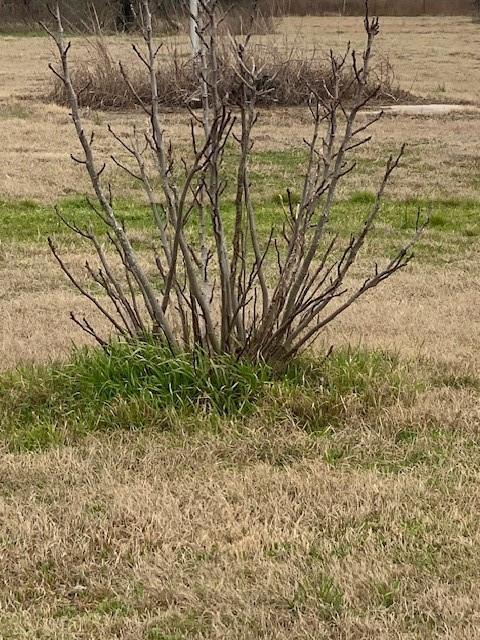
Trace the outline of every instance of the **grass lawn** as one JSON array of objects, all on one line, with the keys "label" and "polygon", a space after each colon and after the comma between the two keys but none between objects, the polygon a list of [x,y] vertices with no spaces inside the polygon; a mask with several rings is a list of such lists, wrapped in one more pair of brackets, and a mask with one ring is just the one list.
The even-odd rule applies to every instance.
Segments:
[{"label": "grass lawn", "polygon": [[[81,194],[87,190],[81,168],[70,163],[68,153],[76,148],[66,110],[43,103],[46,62],[52,57],[46,38],[0,37],[1,103],[0,206],[0,638],[7,640],[385,640],[480,639],[480,444],[480,317],[478,301],[480,278],[478,173],[479,115],[463,113],[445,118],[385,117],[372,144],[358,155],[358,170],[332,210],[332,230],[345,239],[363,223],[389,152],[406,139],[410,144],[402,166],[387,193],[381,215],[353,276],[360,278],[375,260],[384,261],[411,235],[419,212],[430,215],[430,226],[407,268],[343,314],[307,353],[281,371],[225,358],[212,362],[186,354],[178,358],[149,344],[112,346],[107,353],[94,348],[67,320],[70,310],[91,315],[93,309],[69,286],[47,250],[46,235],[54,236],[72,265],[81,269],[90,250],[71,236],[54,214],[55,203],[66,217],[102,231]],[[401,84],[418,95],[435,96],[440,68],[446,97],[474,101],[480,83],[470,46],[478,27],[463,18],[386,19],[392,38],[382,40],[382,54],[395,56]],[[279,225],[286,186],[298,198],[308,121],[297,110],[274,110],[262,113],[252,160],[252,179],[262,241]],[[138,188],[109,167],[106,174],[115,185],[116,203],[142,261],[147,260],[155,233]],[[302,22],[306,44],[358,41],[361,31],[357,19],[313,18]],[[119,133],[144,124],[141,114],[85,113],[87,126],[97,132],[96,145],[107,158],[114,150],[105,130],[110,119]],[[183,149],[189,137],[183,114],[164,114],[167,129]],[[233,193],[227,190],[224,212],[228,234],[233,230]],[[227,149],[227,177],[233,178],[234,149]],[[127,39],[117,38],[111,45],[125,52]]]},{"label": "grass lawn", "polygon": [[[322,358],[333,335],[326,335],[316,352],[282,372],[223,360],[213,365],[186,356],[179,360],[146,344],[132,349],[118,345],[108,354],[80,347],[66,360],[44,353],[39,362],[9,368],[0,376],[1,546],[4,561],[0,594],[0,636],[6,638],[143,638],[147,640],[195,638],[438,638],[448,629],[451,638],[476,637],[480,534],[477,518],[480,451],[478,444],[480,374],[465,362],[440,363],[433,358],[409,356],[396,349],[341,344],[334,335],[335,351],[326,361]],[[412,231],[418,208],[432,210],[431,227],[418,252],[416,268],[439,274],[457,262],[464,270],[478,242],[477,203],[466,198],[438,201],[388,200],[365,257],[386,255]],[[49,261],[42,240],[52,232],[80,265],[81,248],[64,232],[50,206],[28,201],[4,201],[0,208],[0,232],[6,256],[16,256],[18,274],[9,258],[2,263],[2,272],[23,283],[25,299],[35,300],[35,293],[51,298],[68,289]],[[361,223],[374,195],[358,192],[338,202],[333,215],[333,225],[345,237]],[[149,247],[153,230],[145,209],[127,198],[118,203],[142,253]],[[258,203],[263,237],[276,222],[281,200],[273,188]],[[79,223],[90,221],[90,211],[82,198],[61,201],[61,211]],[[275,182],[275,172],[260,171]]]}]

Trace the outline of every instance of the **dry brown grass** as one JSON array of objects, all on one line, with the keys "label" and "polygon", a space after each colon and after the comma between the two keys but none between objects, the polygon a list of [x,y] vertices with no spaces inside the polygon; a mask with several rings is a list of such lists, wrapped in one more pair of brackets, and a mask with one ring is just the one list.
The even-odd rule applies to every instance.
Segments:
[{"label": "dry brown grass", "polygon": [[[471,356],[480,348],[480,316],[469,311],[475,306],[476,293],[480,285],[480,271],[477,267],[479,255],[477,251],[460,258],[452,251],[454,263],[441,266],[437,264],[415,264],[346,312],[324,336],[326,343],[349,344],[395,352],[409,359],[430,359],[443,365],[470,368],[479,373],[478,364]],[[2,301],[0,308],[0,324],[3,328],[0,343],[0,369],[10,368],[24,361],[42,362],[65,355],[73,340],[79,344],[84,342],[83,335],[67,320],[70,310],[91,312],[91,308],[68,286],[45,247],[36,244],[23,246],[21,250],[14,246],[5,247],[0,270]],[[69,262],[80,267],[88,256],[77,249],[69,249]],[[468,317],[468,323],[459,320]]]},{"label": "dry brown grass", "polygon": [[[441,101],[447,99],[455,102],[465,100],[477,103],[480,92],[480,65],[477,55],[472,47],[478,36],[478,25],[466,17],[414,17],[392,18],[386,17],[382,19],[382,30],[379,42],[379,51],[393,63],[397,82],[404,89],[416,95],[428,96],[434,100]],[[289,41],[295,41],[296,36],[309,46],[342,48],[348,38],[354,46],[361,47],[363,40],[362,25],[358,18],[344,18],[340,17],[322,18],[290,18],[284,22],[283,32],[287,33]]]},{"label": "dry brown grass", "polygon": [[[4,79],[0,92],[0,118],[2,125],[2,146],[0,150],[0,165],[7,168],[0,176],[0,192],[7,198],[23,197],[49,201],[84,190],[87,185],[78,169],[69,161],[69,152],[77,147],[67,114],[63,109],[39,103],[38,99],[45,91],[50,79],[46,64],[55,57],[48,39],[2,38],[0,42],[0,69]],[[467,100],[476,102],[480,93],[480,73],[471,44],[476,39],[477,27],[464,18],[384,18],[381,44],[382,54],[395,61],[396,80],[400,86],[417,94],[450,101]],[[458,114],[441,118],[401,116],[386,119],[377,129],[376,142],[371,152],[376,156],[384,153],[383,140],[388,148],[404,141],[411,144],[407,180],[399,174],[402,193],[407,196],[423,193],[429,197],[450,195],[474,197],[476,192],[478,133],[478,116],[474,114]],[[284,21],[281,32],[272,39],[282,46],[306,45],[324,50],[329,46],[341,48],[349,37],[357,47],[362,43],[361,21],[356,18],[290,18]],[[299,145],[308,125],[302,113],[296,111],[276,110],[262,116],[257,135],[257,148],[271,149],[294,148]],[[142,117],[133,114],[109,116],[91,113],[89,124],[96,129],[99,148],[106,148],[107,156],[113,147],[107,142],[106,123],[111,120],[125,132],[134,121],[141,123]],[[188,133],[183,117],[171,113],[167,117],[167,128],[175,138],[186,140]],[[128,51],[129,39],[118,38],[110,41],[115,57],[125,59],[127,66],[133,59]],[[74,39],[74,48],[81,59],[86,53],[85,45]],[[370,188],[371,182],[367,176],[365,188]],[[27,94],[31,96],[27,101],[21,98]],[[268,45],[269,37],[261,40]]]},{"label": "dry brown grass", "polygon": [[[472,46],[476,41],[479,28],[468,17],[449,17],[386,17],[382,19],[382,33],[380,37],[380,53],[394,62],[396,77],[401,87],[418,95],[442,96],[454,101],[459,99],[477,102],[480,86],[479,62]],[[42,38],[21,38],[13,37],[1,37],[0,48],[3,81],[0,94],[5,97],[44,92],[48,79],[47,63],[54,59],[54,53],[49,40]],[[281,46],[297,46],[307,50],[328,51],[329,46],[341,51],[349,38],[354,46],[359,47],[363,44],[364,37],[361,20],[357,17],[310,17],[287,17],[280,22],[276,33],[259,38],[259,42]],[[109,39],[115,57],[126,61],[133,60],[129,47],[131,39],[123,36]],[[168,40],[171,46],[186,47],[186,38],[173,37]],[[78,39],[74,38],[75,48],[85,50]]]},{"label": "dry brown grass", "polygon": [[[422,398],[414,412],[384,416],[376,427],[356,421],[338,437],[314,440],[293,425],[281,424],[272,430],[257,426],[243,433],[226,428],[220,436],[121,435],[88,439],[83,445],[35,455],[4,456],[2,462],[2,586],[0,631],[3,638],[122,639],[194,638],[271,639],[314,638],[349,639],[478,638],[478,608],[480,532],[476,512],[480,499],[477,461],[472,454],[478,423],[478,406],[466,393]],[[416,437],[410,444],[402,443],[399,416],[411,421]],[[346,456],[335,463],[331,447],[348,447]],[[443,429],[433,445],[432,436],[435,415]],[[459,422],[454,410],[461,406],[471,419]]]},{"label": "dry brown grass", "polygon": [[[476,197],[478,168],[477,159],[480,137],[479,116],[475,114],[456,114],[439,117],[386,116],[377,127],[369,153],[375,158],[384,158],[404,141],[408,144],[406,159],[391,186],[390,195],[401,198],[423,195],[427,198]],[[5,199],[24,198],[52,204],[60,198],[83,193],[89,188],[85,175],[70,159],[70,152],[78,148],[68,116],[61,107],[22,103],[11,101],[1,114],[3,141],[0,150],[0,165],[7,169],[0,173],[0,192]],[[259,152],[271,151],[291,151],[300,147],[304,136],[308,133],[310,124],[303,110],[297,111],[278,109],[261,115],[255,138],[255,150]],[[89,113],[86,121],[96,132],[97,147],[107,161],[110,174],[118,194],[138,196],[131,183],[125,182],[109,161],[109,154],[120,151],[107,132],[107,123],[111,122],[117,131],[128,133],[133,122],[144,128],[145,123],[141,115],[97,114]],[[183,116],[174,113],[165,115],[167,130],[179,145],[188,145],[189,130]],[[354,176],[349,185],[351,191],[370,190],[375,186],[381,167]],[[19,103],[22,110],[20,117],[17,112]],[[361,154],[365,160],[369,154]],[[26,108],[29,116],[23,115]]]}]

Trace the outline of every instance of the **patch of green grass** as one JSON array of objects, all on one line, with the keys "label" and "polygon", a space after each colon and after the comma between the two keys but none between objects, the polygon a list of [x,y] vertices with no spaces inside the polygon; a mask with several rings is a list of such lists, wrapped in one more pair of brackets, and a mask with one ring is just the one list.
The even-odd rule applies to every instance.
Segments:
[{"label": "patch of green grass", "polygon": [[399,589],[400,585],[399,581],[394,581],[391,583],[381,583],[377,585],[375,590],[376,592],[378,604],[383,608],[388,609],[392,607],[395,604]]},{"label": "patch of green grass", "polygon": [[305,165],[308,155],[306,148],[296,148],[291,150],[267,150],[253,153],[251,159],[252,164],[258,164],[262,166],[273,167],[279,167],[290,170],[299,169],[299,173],[301,174],[300,167],[302,170]]},{"label": "patch of green grass", "polygon": [[347,451],[345,447],[340,445],[330,445],[332,446],[327,446],[324,452],[324,460],[329,466],[334,467],[338,465],[342,462],[346,455]]},{"label": "patch of green grass", "polygon": [[101,600],[96,606],[96,612],[103,615],[116,616],[126,616],[130,613],[130,608],[128,605],[117,598],[112,598],[108,597]]},{"label": "patch of green grass", "polygon": [[53,446],[59,446],[63,441],[63,434],[54,421],[49,421],[48,417],[32,417],[30,421],[22,423],[13,418],[8,426],[8,430],[11,450],[18,451],[38,452]]},{"label": "patch of green grass", "polygon": [[[311,433],[326,434],[343,422],[348,414],[350,409],[354,408],[356,415],[363,416],[393,404],[401,399],[406,402],[413,400],[418,387],[401,365],[398,357],[393,354],[348,348],[334,352],[322,362],[304,358],[293,362],[288,366],[283,383],[278,390],[280,400],[298,424]],[[344,453],[336,450],[328,455],[329,462],[342,458]]]},{"label": "patch of green grass", "polygon": [[15,119],[26,119],[31,116],[29,109],[23,103],[19,102],[8,102],[0,104],[0,120]]},{"label": "patch of green grass", "polygon": [[[366,415],[412,394],[411,383],[406,384],[404,373],[397,358],[388,354],[349,349],[336,352],[324,361],[305,359],[294,362],[284,371],[274,371],[268,366],[240,361],[227,357],[211,359],[202,354],[182,354],[174,357],[167,348],[148,341],[135,344],[114,343],[107,349],[77,349],[68,362],[25,368],[0,376],[0,419],[3,437],[11,449],[17,451],[36,451],[76,440],[92,430],[151,429],[155,431],[198,430],[208,426],[215,429],[222,428],[222,419],[243,417],[247,421],[259,411],[265,419],[273,424],[288,418],[309,434],[326,435],[344,422],[353,408],[357,415]],[[275,458],[278,464],[288,464],[305,453],[293,444],[283,452],[264,450],[265,459]],[[337,464],[348,452],[344,445],[334,444],[324,455],[328,463]]]},{"label": "patch of green grass", "polygon": [[[375,227],[364,250],[376,256],[390,256],[410,238],[415,230],[419,210],[423,221],[430,212],[430,222],[425,238],[419,242],[415,250],[418,259],[429,262],[449,261],[453,255],[462,254],[475,243],[480,234],[480,207],[476,201],[464,199],[447,199],[431,201],[419,199],[407,199],[402,201],[385,200]],[[44,242],[48,235],[77,240],[56,215],[53,206],[27,201],[0,201],[0,240],[22,242]],[[284,220],[283,210],[287,205],[287,194],[284,189],[285,179],[277,181],[269,169],[254,176],[255,190],[254,197],[258,220],[257,225],[262,242],[266,241],[273,228],[280,234]],[[336,202],[331,212],[330,232],[338,235],[345,240],[362,229],[363,223],[375,201],[375,195],[369,192],[358,192]],[[130,199],[120,199],[115,202],[118,216],[134,234],[134,243],[138,248],[151,242],[155,235],[155,227],[149,208],[141,202]],[[58,204],[63,216],[81,227],[91,227],[96,233],[105,234],[105,228],[83,197],[65,199]],[[232,174],[229,188],[226,192],[222,210],[227,237],[233,235],[235,212]],[[264,168],[280,163],[298,166],[299,158],[292,152],[279,153],[265,152],[257,158]],[[187,228],[194,242],[196,237],[196,216],[192,214]],[[294,204],[299,198],[299,190],[292,184],[292,197]],[[142,241],[142,231],[146,237]]]},{"label": "patch of green grass", "polygon": [[70,604],[66,604],[57,608],[53,614],[53,619],[74,619],[77,615],[77,611],[76,607]]},{"label": "patch of green grass", "polygon": [[[470,237],[480,235],[480,205],[475,201],[466,199],[436,200],[426,200],[418,198],[411,198],[404,200],[384,200],[378,223],[391,226],[392,230],[413,232],[416,228],[420,211],[420,222],[429,216],[429,230]],[[333,209],[332,216],[332,223],[339,233],[346,234],[353,232],[359,228],[375,201],[374,194],[367,192],[359,192],[353,194],[347,199],[337,202]]]},{"label": "patch of green grass", "polygon": [[167,348],[147,341],[135,344],[113,343],[107,350],[83,349],[75,351],[70,362],[35,368],[30,367],[4,376],[0,381],[0,415],[3,423],[9,422],[10,442],[16,449],[37,450],[60,441],[63,427],[77,434],[90,430],[120,428],[134,429],[152,426],[163,429],[172,425],[172,410],[179,423],[178,414],[187,411],[210,411],[219,415],[243,415],[253,410],[256,400],[270,379],[270,368],[238,361],[227,357],[211,359],[202,354],[184,354],[173,356]]},{"label": "patch of green grass", "polygon": [[[463,234],[466,230],[473,231],[480,236],[480,205],[478,201],[467,199],[443,199],[433,200],[413,199],[411,198],[399,203],[403,209],[403,217],[402,228],[407,229],[414,229],[416,224],[416,219],[418,210],[431,212],[430,219],[430,227],[436,229],[456,234]],[[392,215],[390,209],[387,213],[387,218]]]},{"label": "patch of green grass", "polygon": [[359,191],[355,192],[350,196],[349,201],[352,205],[356,206],[360,205],[365,207],[365,205],[370,206],[374,205],[376,198],[375,194],[371,192],[365,191]]},{"label": "patch of green grass", "polygon": [[[480,206],[477,201],[466,199],[449,199],[427,200],[419,198],[412,198],[403,200],[384,200],[371,238],[383,241],[378,246],[380,254],[390,253],[401,246],[415,230],[418,222],[422,223],[429,216],[429,223],[427,231],[428,243],[420,241],[416,248],[419,259],[432,260],[436,252],[440,256],[445,246],[451,251],[452,236],[455,236],[455,250],[460,251],[465,247],[471,246],[471,239],[476,238],[480,235]],[[347,198],[337,200],[332,209],[330,221],[331,231],[345,238],[359,231],[375,202],[376,197],[374,193],[361,191],[353,193]],[[282,208],[287,202],[286,192],[278,192],[258,208],[260,220],[270,223],[268,229],[275,225],[275,221],[279,221]],[[299,193],[293,189],[292,198],[294,204],[298,202]]]},{"label": "patch of green grass", "polygon": [[[2,200],[0,204],[0,240],[22,242],[40,242],[45,243],[47,236],[62,236],[74,239],[74,234],[67,228],[56,214],[54,205],[40,204],[30,200],[10,201]],[[80,227],[90,228],[97,233],[105,233],[105,226],[96,215],[83,197],[78,197],[65,200],[59,203],[59,210],[64,218]],[[149,209],[145,206],[129,201],[118,201],[119,220],[124,221],[127,227],[134,230],[153,230],[154,226]]]},{"label": "patch of green grass", "polygon": [[325,575],[321,575],[314,581],[312,581],[312,590],[315,597],[319,602],[323,608],[328,618],[338,617],[342,612],[344,604],[343,601],[344,597],[343,592],[332,577]]},{"label": "patch of green grass", "polygon": [[314,608],[321,617],[327,621],[331,621],[337,618],[342,614],[344,606],[344,596],[343,592],[332,577],[322,573],[318,575],[308,575],[304,581],[298,584],[291,599],[287,601],[288,608],[293,612],[301,614],[307,607]]}]

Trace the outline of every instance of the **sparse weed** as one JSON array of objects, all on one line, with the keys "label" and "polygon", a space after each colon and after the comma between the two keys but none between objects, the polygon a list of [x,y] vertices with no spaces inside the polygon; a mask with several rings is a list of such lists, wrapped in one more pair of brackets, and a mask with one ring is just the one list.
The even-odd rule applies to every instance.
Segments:
[{"label": "sparse weed", "polygon": [[398,581],[394,581],[391,583],[381,583],[377,585],[376,590],[379,605],[384,608],[387,609],[391,608],[395,603],[398,593],[400,585]]},{"label": "sparse weed", "polygon": [[344,604],[343,599],[343,593],[332,577],[324,574],[316,576],[309,576],[305,581],[298,584],[291,600],[288,601],[288,606],[291,611],[297,614],[301,613],[309,607],[313,607],[317,612],[318,615],[326,621],[332,621],[340,616],[342,612]]}]

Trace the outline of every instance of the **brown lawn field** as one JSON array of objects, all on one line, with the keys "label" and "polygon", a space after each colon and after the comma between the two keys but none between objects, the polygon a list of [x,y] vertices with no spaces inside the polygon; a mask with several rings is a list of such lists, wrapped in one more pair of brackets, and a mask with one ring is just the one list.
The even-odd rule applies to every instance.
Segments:
[{"label": "brown lawn field", "polygon": [[[59,233],[71,263],[81,265],[88,256],[85,249],[61,233],[51,209],[57,204],[70,215],[86,216],[82,197],[90,189],[83,171],[69,156],[79,150],[67,109],[44,100],[52,81],[46,65],[56,57],[48,37],[5,36],[0,38],[0,615],[0,638],[33,640],[330,639],[480,639],[480,263],[479,145],[480,141],[480,26],[463,17],[383,18],[378,58],[391,63],[397,83],[424,102],[465,105],[458,111],[432,115],[387,113],[376,127],[373,141],[358,154],[358,170],[340,192],[345,220],[356,220],[365,200],[375,190],[388,154],[407,142],[406,156],[388,191],[385,214],[358,272],[371,260],[372,250],[385,256],[405,230],[403,224],[416,208],[431,212],[431,224],[410,266],[356,304],[325,332],[312,351],[323,355],[331,344],[335,355],[321,390],[275,388],[248,415],[241,418],[170,410],[156,416],[115,407],[116,429],[88,429],[66,412],[52,422],[39,414],[31,424],[21,423],[27,392],[44,397],[42,365],[68,359],[73,342],[80,346],[88,340],[68,320],[69,311],[89,312],[89,305],[70,287],[50,256],[45,236]],[[252,163],[259,201],[272,202],[302,176],[298,153],[311,126],[305,108],[263,110],[256,132]],[[362,43],[362,22],[357,18],[285,18],[264,43],[324,52]],[[106,129],[109,122],[120,132],[147,125],[140,112],[84,111],[85,123],[96,132],[95,149],[107,160],[116,147]],[[143,200],[137,188],[109,163],[107,171],[116,195],[130,213]],[[163,113],[166,131],[180,147],[188,144],[189,126],[185,112]],[[107,38],[114,56],[131,62],[128,39],[121,36]],[[72,55],[86,61],[92,49],[75,36]],[[135,234],[141,239],[149,235],[136,216]]]}]

